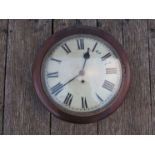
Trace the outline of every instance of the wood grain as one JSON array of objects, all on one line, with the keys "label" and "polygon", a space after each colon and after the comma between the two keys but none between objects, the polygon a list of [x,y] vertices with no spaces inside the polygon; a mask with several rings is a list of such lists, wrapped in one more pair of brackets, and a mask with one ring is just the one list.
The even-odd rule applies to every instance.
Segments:
[{"label": "wood grain", "polygon": [[51,20],[10,20],[9,24],[8,47],[7,63],[6,78],[5,105],[4,114],[4,134],[50,134],[50,113],[45,109],[36,96],[33,88],[32,81],[32,66],[34,59],[35,55],[40,47],[43,43],[51,34]]},{"label": "wood grain", "polygon": [[124,112],[123,117],[124,127],[122,133],[123,134],[151,134],[151,107],[150,102],[151,104],[150,95],[150,89],[149,70],[149,66],[148,45],[148,37],[147,20],[124,20],[123,23],[123,42],[124,46],[128,53],[132,74],[132,81],[129,94],[128,93],[128,97],[125,102]]},{"label": "wood grain", "polygon": [[5,82],[5,73],[6,57],[6,52],[7,48],[6,50],[7,44],[7,25],[8,21],[6,20],[0,20],[0,134],[2,134],[3,124],[3,110],[4,96],[5,84],[4,86]]},{"label": "wood grain", "polygon": [[150,103],[152,108],[151,114],[152,122],[151,121],[152,125],[152,134],[155,134],[155,20],[148,20],[148,26],[149,38],[148,42],[149,40],[149,55],[150,71],[150,87],[151,85],[150,89],[151,101]]}]

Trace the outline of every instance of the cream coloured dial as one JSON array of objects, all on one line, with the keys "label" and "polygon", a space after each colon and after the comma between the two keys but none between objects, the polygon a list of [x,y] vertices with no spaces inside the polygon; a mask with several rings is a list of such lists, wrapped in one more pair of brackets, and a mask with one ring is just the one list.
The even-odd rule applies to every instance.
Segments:
[{"label": "cream coloured dial", "polygon": [[57,105],[67,110],[75,112],[91,112],[103,108],[111,103],[111,102],[117,94],[121,85],[122,79],[122,68],[120,60],[114,49],[105,41],[98,37],[90,35],[79,35],[74,35],[66,38],[62,40],[49,50],[48,54],[44,57],[42,68],[42,81],[44,89],[49,98],[55,101]]}]

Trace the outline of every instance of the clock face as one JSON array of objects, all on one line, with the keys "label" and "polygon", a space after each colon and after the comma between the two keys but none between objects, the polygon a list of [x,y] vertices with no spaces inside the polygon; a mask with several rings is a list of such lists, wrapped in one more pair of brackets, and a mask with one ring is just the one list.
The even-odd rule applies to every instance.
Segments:
[{"label": "clock face", "polygon": [[50,100],[54,102],[55,105],[66,112],[74,114],[79,113],[77,114],[91,113],[103,109],[107,106],[111,104],[112,100],[116,97],[118,93],[122,83],[122,67],[120,59],[117,53],[113,47],[107,42],[99,37],[93,35],[83,34],[78,34],[74,35],[68,36],[59,41],[53,46],[49,49],[44,58],[41,67],[41,79],[44,91]]},{"label": "clock face", "polygon": [[116,110],[122,103],[128,91],[130,82],[130,69],[128,59],[123,48],[112,36],[101,30],[91,27],[83,26],[71,27],[57,32],[48,39],[47,40],[38,53],[33,66],[33,82],[37,95],[50,112],[61,119],[75,123],[88,123],[96,121],[106,117]]}]

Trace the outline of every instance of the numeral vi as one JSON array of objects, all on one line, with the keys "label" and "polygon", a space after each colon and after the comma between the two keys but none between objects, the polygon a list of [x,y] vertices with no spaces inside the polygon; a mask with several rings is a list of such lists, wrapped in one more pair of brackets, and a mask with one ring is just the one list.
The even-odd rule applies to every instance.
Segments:
[{"label": "numeral vi", "polygon": [[81,97],[82,107],[83,109],[87,109],[88,107],[88,106],[87,102],[86,97]]}]

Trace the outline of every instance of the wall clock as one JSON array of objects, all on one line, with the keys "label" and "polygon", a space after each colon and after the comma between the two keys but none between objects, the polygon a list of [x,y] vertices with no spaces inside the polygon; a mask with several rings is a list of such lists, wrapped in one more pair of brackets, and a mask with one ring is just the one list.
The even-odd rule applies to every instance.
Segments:
[{"label": "wall clock", "polygon": [[91,27],[83,26],[81,27],[74,27],[68,28],[56,33],[48,39],[38,53],[33,66],[33,81],[35,89],[42,103],[56,116],[64,120],[76,123],[90,123],[106,117],[117,109],[121,104],[128,90],[130,82],[130,69],[127,57],[121,45],[111,36],[102,30]]}]

